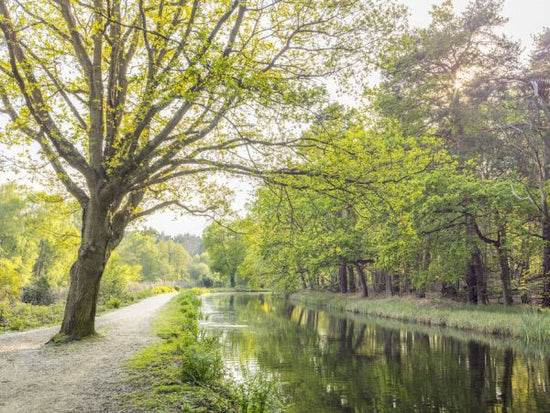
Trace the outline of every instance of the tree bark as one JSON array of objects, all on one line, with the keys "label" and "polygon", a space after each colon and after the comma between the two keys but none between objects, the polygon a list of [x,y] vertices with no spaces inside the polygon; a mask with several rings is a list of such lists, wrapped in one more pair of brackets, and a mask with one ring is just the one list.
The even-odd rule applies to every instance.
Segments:
[{"label": "tree bark", "polygon": [[392,276],[390,272],[390,271],[385,270],[385,283],[386,291],[387,295],[391,296],[393,295],[392,280]]},{"label": "tree bark", "polygon": [[347,274],[346,265],[345,261],[343,259],[339,267],[339,278],[340,292],[344,294],[348,292]]},{"label": "tree bark", "polygon": [[480,250],[476,247],[475,247],[473,259],[473,263],[476,274],[477,292],[477,303],[480,305],[484,305],[488,304],[488,299],[487,288],[486,283],[485,270],[482,259]]},{"label": "tree bark", "polygon": [[543,241],[545,242],[543,252],[543,280],[542,303],[542,307],[550,308],[550,216],[546,216],[543,223]]},{"label": "tree bark", "polygon": [[507,306],[512,305],[513,301],[511,289],[511,283],[510,268],[507,253],[502,247],[498,247],[497,252],[498,252],[499,262],[501,270],[501,278],[504,302]]},{"label": "tree bark", "polygon": [[375,269],[373,273],[373,291],[375,294],[379,294],[381,291],[381,277],[380,270],[376,269]]},{"label": "tree bark", "polygon": [[304,274],[305,270],[300,270],[298,271],[299,273],[302,284],[302,289],[305,290],[307,289],[307,285]]},{"label": "tree bark", "polygon": [[351,264],[348,268],[348,278],[349,292],[353,293],[357,291],[357,289],[355,275],[352,265]]},{"label": "tree bark", "polygon": [[359,278],[362,290],[362,297],[367,297],[368,295],[368,286],[366,278],[362,264],[358,263],[356,263],[356,267],[359,275]]}]

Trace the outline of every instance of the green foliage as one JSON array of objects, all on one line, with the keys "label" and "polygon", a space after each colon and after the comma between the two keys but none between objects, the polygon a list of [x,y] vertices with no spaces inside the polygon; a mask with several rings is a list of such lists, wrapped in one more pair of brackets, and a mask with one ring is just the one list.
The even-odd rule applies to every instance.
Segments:
[{"label": "green foliage", "polygon": [[[0,332],[13,330],[18,331],[27,329],[52,325],[59,325],[63,319],[64,306],[62,302],[58,302],[48,305],[38,305],[16,301],[10,302],[4,301],[0,301]],[[141,288],[140,290],[131,292],[126,292],[120,296],[111,296],[108,300],[104,300],[98,307],[98,313],[100,314],[110,310],[115,309],[132,304],[143,299],[159,294],[171,293],[176,292],[176,289],[170,286],[156,286],[151,288]]]},{"label": "green foliage", "polygon": [[[49,293],[44,290],[46,285],[56,290],[67,284],[69,266],[74,258],[79,237],[77,232],[73,206],[58,196],[34,192],[13,184],[0,185],[0,300],[17,298],[22,287],[30,283],[27,293],[32,295],[31,289],[38,293],[37,286],[42,285],[45,294],[44,298],[47,302]],[[40,297],[34,297],[40,302]]]},{"label": "green foliage", "polygon": [[16,302],[12,304],[0,301],[0,332],[12,330],[16,331],[39,327],[60,323],[63,315],[63,306],[61,302],[50,306],[42,306]]},{"label": "green foliage", "polygon": [[127,264],[120,257],[116,250],[112,255],[105,269],[100,288],[100,300],[110,303],[112,299],[119,299],[124,296],[130,283],[137,281],[140,277],[140,267]]},{"label": "green foliage", "polygon": [[6,258],[0,258],[0,300],[4,300],[16,297],[19,293],[19,289],[23,283],[22,277],[20,271],[20,258],[13,261]]},{"label": "green foliage", "polygon": [[42,276],[35,279],[28,285],[22,288],[21,302],[37,305],[49,305],[54,303],[55,299],[52,289],[46,277]]},{"label": "green foliage", "polygon": [[219,349],[219,344],[215,338],[204,338],[199,341],[182,347],[181,352],[182,363],[181,368],[181,381],[201,385],[212,383],[220,379],[223,375],[224,368]]},{"label": "green foliage", "polygon": [[140,267],[140,277],[142,281],[153,282],[163,280],[171,280],[176,281],[189,280],[188,268],[191,263],[192,258],[182,245],[150,229],[140,231],[135,231],[128,234],[117,249],[118,254],[123,261],[135,267]]},{"label": "green foliage", "polygon": [[261,375],[257,375],[240,384],[233,390],[235,394],[236,400],[240,413],[267,413],[285,411],[283,406],[276,396],[276,390],[273,382],[268,380]]},{"label": "green foliage", "polygon": [[229,281],[231,287],[236,286],[236,280],[239,274],[239,267],[244,260],[246,247],[242,235],[238,233],[238,223],[228,223],[224,226],[217,223],[212,224],[206,228],[203,234],[203,242],[210,259],[210,268],[215,272],[219,273],[222,279]]}]

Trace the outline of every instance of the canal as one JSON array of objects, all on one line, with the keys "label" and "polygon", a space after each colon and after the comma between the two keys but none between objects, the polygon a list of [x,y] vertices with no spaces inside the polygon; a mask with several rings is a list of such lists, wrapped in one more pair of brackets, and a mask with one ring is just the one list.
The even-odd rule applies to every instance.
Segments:
[{"label": "canal", "polygon": [[270,295],[228,293],[204,295],[202,310],[206,318],[202,325],[208,335],[219,337],[228,373],[238,380],[261,378],[272,382],[287,412],[312,413],[357,412],[550,412],[550,355],[541,350],[528,351],[516,342],[513,346],[495,339],[481,340],[449,331],[427,328],[305,307]]}]

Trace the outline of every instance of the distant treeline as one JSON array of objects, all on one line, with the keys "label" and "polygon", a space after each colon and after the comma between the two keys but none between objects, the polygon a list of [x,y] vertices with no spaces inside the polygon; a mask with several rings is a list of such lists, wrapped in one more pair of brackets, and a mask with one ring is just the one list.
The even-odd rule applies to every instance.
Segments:
[{"label": "distant treeline", "polygon": [[[80,213],[77,205],[59,196],[31,190],[13,183],[0,185],[0,300],[21,300],[35,304],[48,304],[54,302],[69,284],[69,270],[76,257],[80,239],[79,229]],[[149,229],[129,231],[108,262],[101,287],[101,293],[105,298],[122,294],[131,282],[157,283],[167,281],[181,282],[189,284],[214,284],[210,273],[208,256],[204,252],[200,237],[188,234],[171,236]]]}]

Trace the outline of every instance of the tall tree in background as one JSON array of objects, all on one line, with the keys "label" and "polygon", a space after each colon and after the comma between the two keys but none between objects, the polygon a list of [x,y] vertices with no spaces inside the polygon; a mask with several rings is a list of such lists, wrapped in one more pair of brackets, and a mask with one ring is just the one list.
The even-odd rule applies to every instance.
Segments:
[{"label": "tall tree in background", "polygon": [[[494,127],[495,110],[488,110],[493,105],[499,105],[502,101],[495,102],[500,90],[506,87],[502,77],[518,72],[519,64],[519,45],[496,32],[507,21],[501,15],[503,0],[473,0],[461,16],[454,13],[452,2],[448,0],[433,8],[431,24],[427,28],[412,30],[391,48],[382,61],[383,81],[376,94],[375,105],[384,116],[398,119],[409,133],[417,135],[432,134],[443,139],[449,150],[464,160],[477,157],[478,173],[482,178],[488,178],[491,174],[502,173],[503,163],[501,156],[498,129]],[[472,243],[466,279],[472,302],[486,303],[484,265],[480,250],[476,244]],[[471,217],[467,217],[467,230],[470,235],[476,235],[476,226]]]},{"label": "tall tree in background", "polygon": [[215,223],[213,223],[204,230],[203,237],[203,243],[210,257],[210,266],[212,270],[219,273],[223,278],[228,279],[231,287],[235,287],[239,268],[245,257],[246,247],[242,234],[238,233],[233,230]]},{"label": "tall tree in background", "polygon": [[[122,239],[125,227],[132,221],[165,207],[178,206],[191,210],[192,187],[205,190],[208,175],[220,171],[257,175],[276,166],[282,155],[272,156],[276,148],[290,147],[296,140],[271,137],[269,120],[279,121],[294,113],[305,113],[313,105],[311,84],[318,75],[333,75],[363,58],[366,42],[372,46],[389,34],[384,18],[394,13],[388,2],[341,0],[315,2],[303,0],[254,0],[248,1],[180,0],[172,2],[154,0],[36,0],[30,1],[0,0],[0,57],[0,95],[3,110],[12,121],[2,130],[5,142],[18,144],[36,143],[67,190],[78,200],[82,208],[82,237],[78,257],[71,270],[71,280],[64,318],[58,340],[78,339],[93,334],[97,298],[101,276],[112,251]],[[257,108],[272,117],[258,124]],[[168,196],[170,188],[177,196]]]},{"label": "tall tree in background", "polygon": [[455,14],[451,0],[446,0],[440,5],[434,6],[431,13],[432,20],[428,28],[412,29],[384,53],[381,63],[382,81],[375,95],[375,105],[383,115],[400,121],[408,134],[419,136],[430,134],[445,140],[449,149],[465,158],[481,154],[487,159],[495,145],[495,133],[490,133],[487,117],[483,118],[484,111],[479,110],[480,105],[493,97],[495,93],[495,81],[517,72],[520,46],[498,33],[498,29],[507,21],[501,15],[503,0],[473,0],[462,14]]}]

